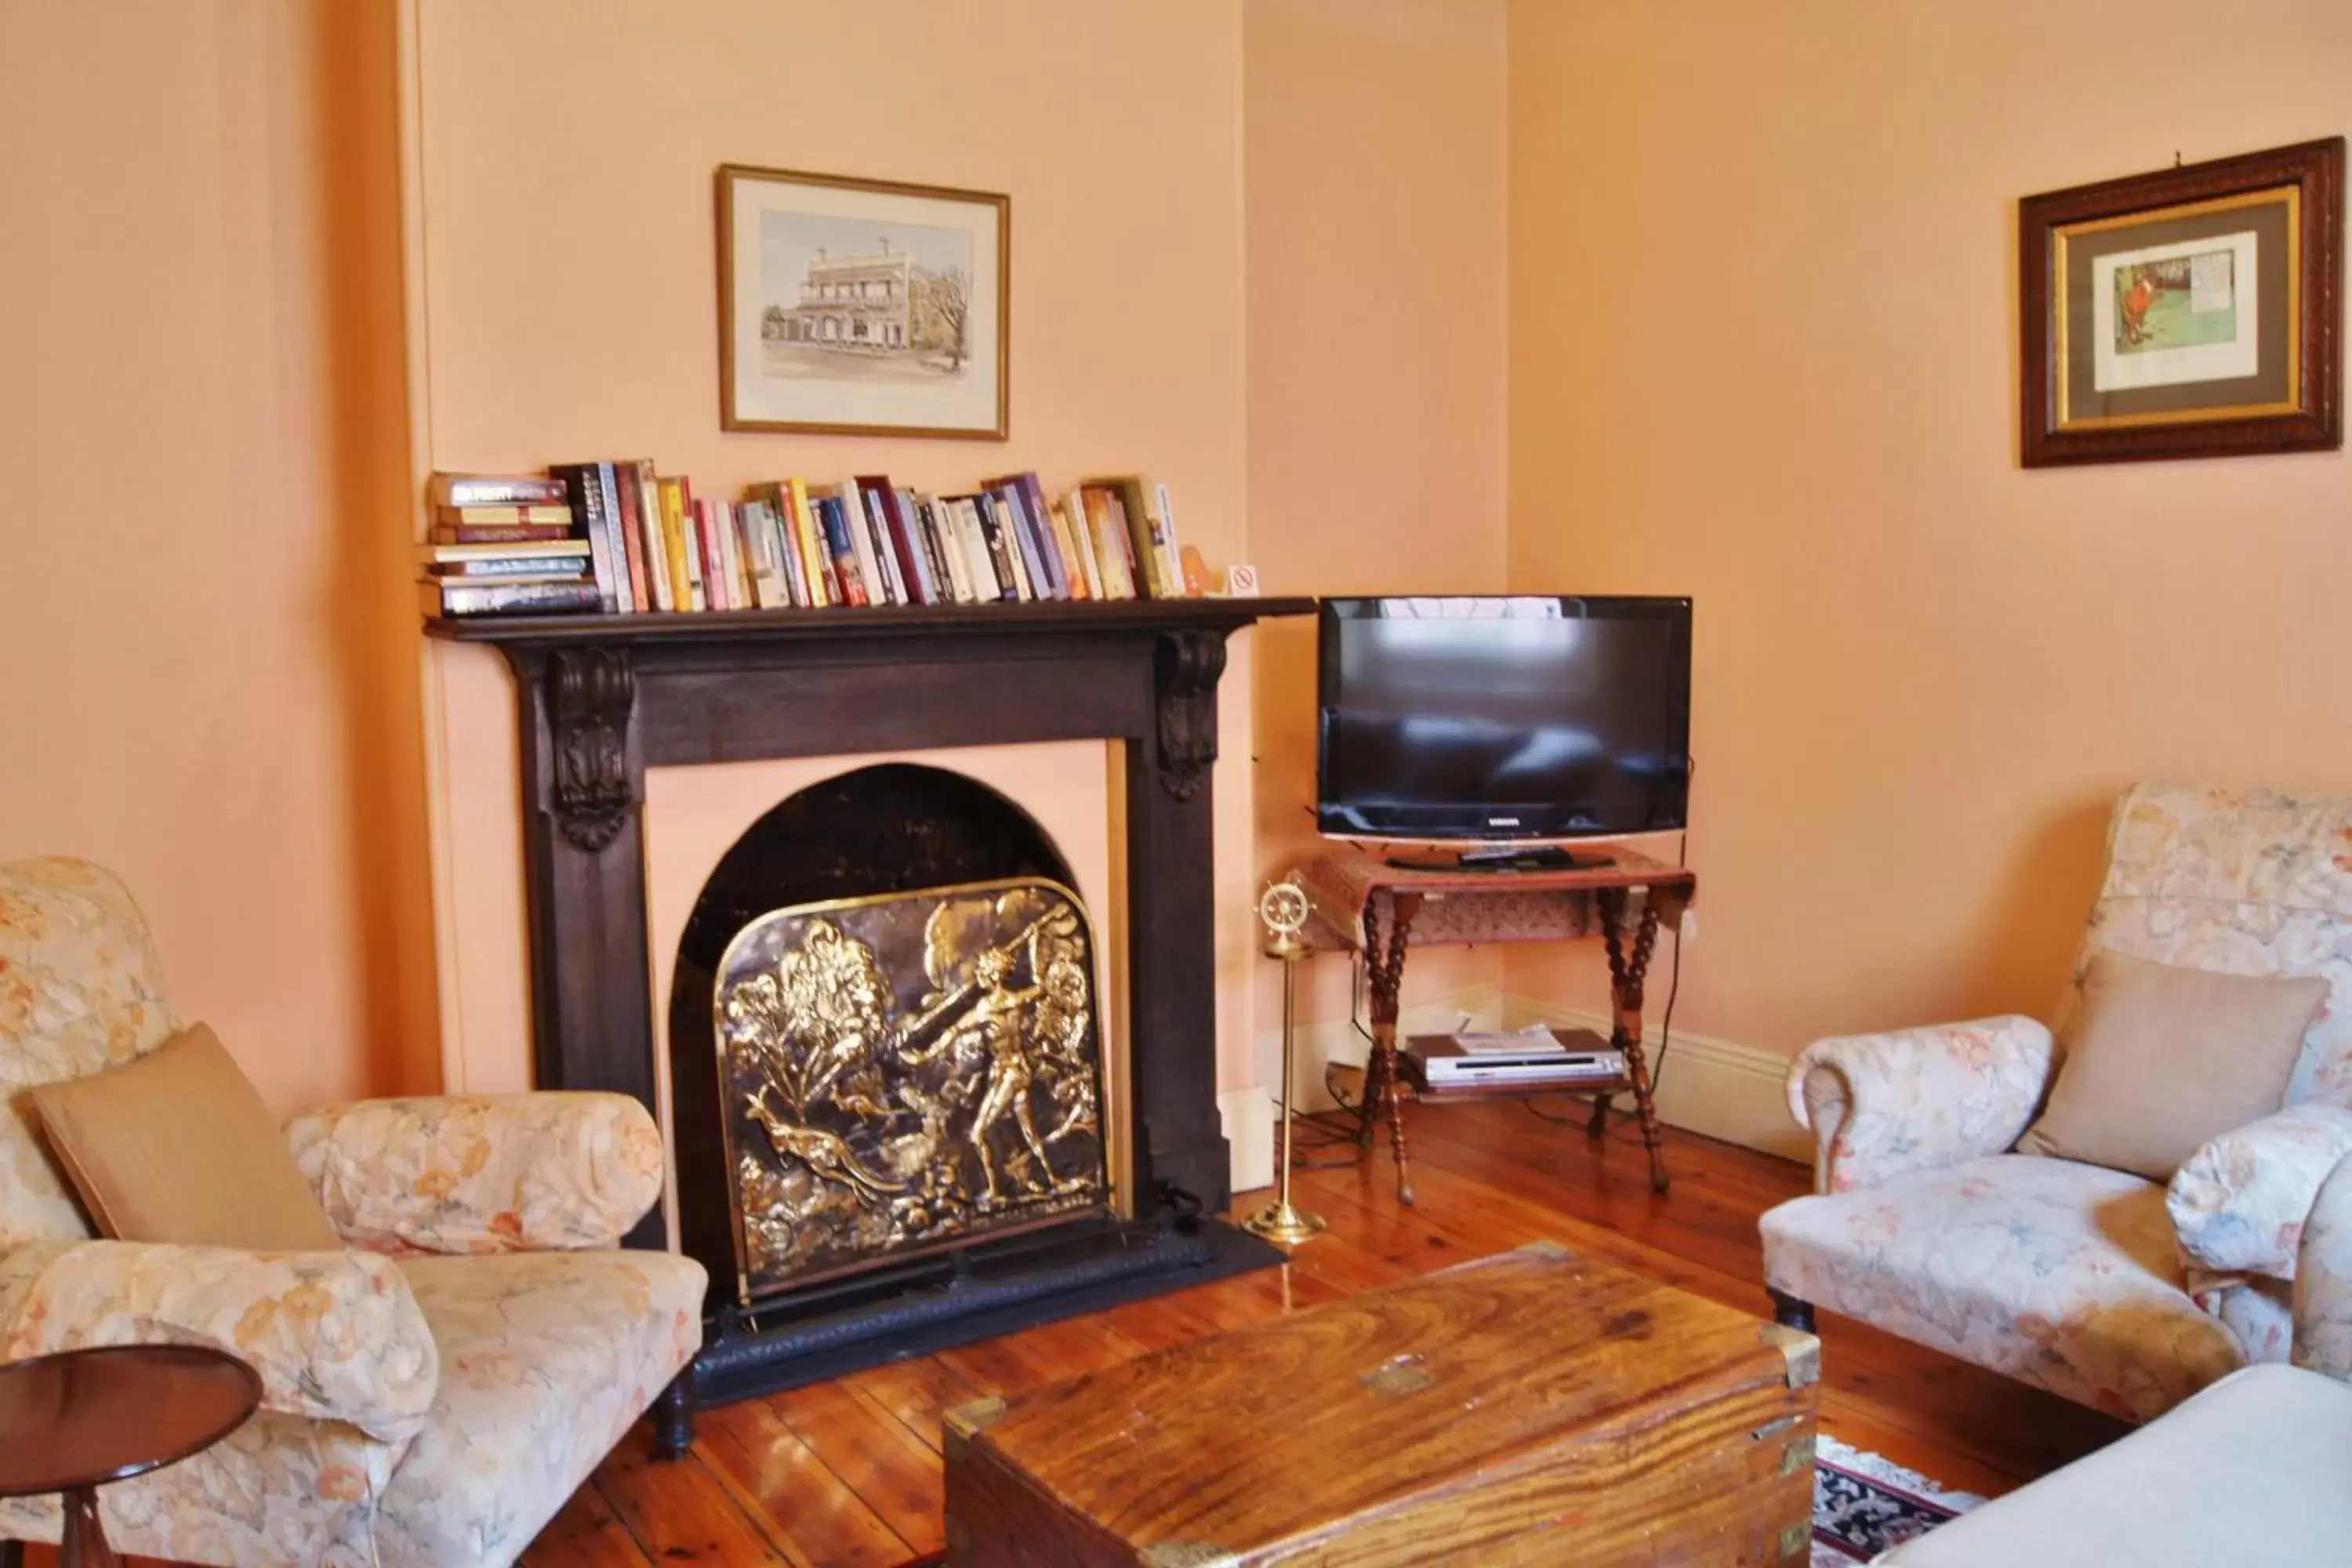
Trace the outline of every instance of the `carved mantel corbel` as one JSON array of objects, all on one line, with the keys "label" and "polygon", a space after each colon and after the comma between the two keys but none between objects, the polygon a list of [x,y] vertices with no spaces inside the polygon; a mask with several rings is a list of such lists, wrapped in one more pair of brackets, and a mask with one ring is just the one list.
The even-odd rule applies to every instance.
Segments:
[{"label": "carved mantel corbel", "polygon": [[1157,718],[1160,784],[1178,801],[1191,801],[1218,755],[1216,687],[1227,661],[1224,632],[1186,628],[1163,634],[1159,642],[1156,659]]},{"label": "carved mantel corbel", "polygon": [[635,679],[626,647],[583,647],[554,649],[548,657],[545,672],[548,719],[553,762],[549,806],[564,838],[582,852],[599,853],[613,842],[635,805],[628,763],[628,734],[635,696]]}]

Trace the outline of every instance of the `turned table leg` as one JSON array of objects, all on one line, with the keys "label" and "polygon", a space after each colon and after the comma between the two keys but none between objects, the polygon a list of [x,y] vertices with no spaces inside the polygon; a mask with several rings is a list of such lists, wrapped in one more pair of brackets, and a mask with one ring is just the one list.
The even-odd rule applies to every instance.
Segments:
[{"label": "turned table leg", "polygon": [[1376,1124],[1385,1108],[1401,1204],[1414,1205],[1403,1122],[1403,1101],[1412,1093],[1399,1069],[1396,1031],[1402,972],[1411,926],[1422,902],[1419,893],[1398,893],[1390,898],[1391,921],[1384,942],[1381,928],[1380,896],[1367,900],[1361,915],[1372,1040],[1365,1077],[1359,1134],[1360,1150],[1369,1154]]},{"label": "turned table leg", "polygon": [[120,1568],[121,1560],[109,1544],[100,1520],[96,1492],[90,1486],[71,1489],[63,1495],[63,1527],[58,1561],[61,1568]]},{"label": "turned table leg", "polygon": [[[1643,1034],[1643,984],[1661,921],[1656,898],[1645,896],[1628,950],[1624,930],[1627,896],[1623,889],[1603,889],[1595,895],[1611,973],[1613,1013],[1612,1046],[1624,1054],[1633,1090],[1649,1164],[1651,1187],[1658,1194],[1668,1192],[1669,1184]],[[1596,1099],[1596,1117],[1601,1114],[1600,1100]]]}]

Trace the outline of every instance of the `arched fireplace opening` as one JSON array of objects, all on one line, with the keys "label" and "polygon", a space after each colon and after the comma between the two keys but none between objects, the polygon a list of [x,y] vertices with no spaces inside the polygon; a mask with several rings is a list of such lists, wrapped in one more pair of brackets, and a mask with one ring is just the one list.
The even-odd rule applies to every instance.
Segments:
[{"label": "arched fireplace opening", "polygon": [[710,1268],[714,1313],[770,1315],[902,1288],[959,1265],[944,1254],[1106,1215],[1108,1205],[1096,937],[1067,863],[1044,828],[1019,805],[978,780],[944,769],[893,763],[843,773],[794,794],[754,822],[714,867],[684,929],[669,1003],[681,1246]]}]

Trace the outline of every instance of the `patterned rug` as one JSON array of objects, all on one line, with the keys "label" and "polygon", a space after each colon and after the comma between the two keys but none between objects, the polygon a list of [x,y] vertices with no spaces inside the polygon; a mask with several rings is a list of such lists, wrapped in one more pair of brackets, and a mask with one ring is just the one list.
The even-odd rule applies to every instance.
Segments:
[{"label": "patterned rug", "polygon": [[1972,1494],[1946,1490],[1927,1479],[1879,1457],[1822,1436],[1818,1440],[1811,1568],[1850,1568],[1930,1530],[1984,1500]]}]

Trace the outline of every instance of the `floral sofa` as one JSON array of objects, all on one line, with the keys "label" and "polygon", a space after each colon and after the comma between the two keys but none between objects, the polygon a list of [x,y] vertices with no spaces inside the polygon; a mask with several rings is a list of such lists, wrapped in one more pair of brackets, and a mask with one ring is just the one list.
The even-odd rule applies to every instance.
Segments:
[{"label": "floral sofa", "polygon": [[[2352,1268],[2326,1285],[2298,1279],[2298,1245],[2324,1180],[2352,1151],[2352,796],[2142,785],[2122,799],[2112,820],[2108,865],[2056,1031],[2023,1016],[1818,1041],[1799,1056],[1788,1079],[1791,1111],[1817,1140],[1816,1194],[1778,1206],[1760,1220],[1766,1278],[1786,1321],[1807,1323],[1815,1304],[2129,1419],[2147,1420],[2245,1363],[2285,1360],[2296,1337],[2352,1335]],[[2041,1107],[2088,959],[2105,949],[2147,960],[2242,973],[2326,976],[2333,992],[2309,1030],[2280,1111],[2207,1143],[2163,1186],[2126,1173],[2011,1152]]]},{"label": "floral sofa", "polygon": [[[46,1149],[22,1090],[124,1062],[162,1043],[176,1026],[147,925],[121,881],[88,862],[48,858],[0,865],[0,1084],[13,1114],[0,1114],[0,1361],[87,1346],[160,1340],[211,1344],[242,1356],[262,1376],[261,1410],[238,1432],[196,1458],[100,1491],[104,1524],[118,1551],[214,1564],[508,1564],[630,1426],[677,1379],[698,1349],[704,1271],[689,1259],[614,1247],[658,1195],[663,1153],[653,1121],[635,1100],[612,1095],[530,1094],[364,1101],[296,1119],[287,1130],[297,1157],[347,1250],[280,1254],[96,1239]],[[56,1498],[0,1500],[0,1538],[56,1540],[61,1524]]]}]

